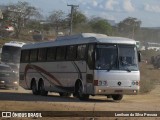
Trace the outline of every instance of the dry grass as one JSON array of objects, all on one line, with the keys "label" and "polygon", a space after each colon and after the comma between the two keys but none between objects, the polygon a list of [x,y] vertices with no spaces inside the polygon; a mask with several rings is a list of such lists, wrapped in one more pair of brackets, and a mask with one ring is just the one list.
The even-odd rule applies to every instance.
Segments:
[{"label": "dry grass", "polygon": [[[141,76],[140,87],[141,85],[140,91],[141,93],[145,93],[149,92],[154,89],[156,84],[159,83],[160,83],[160,70],[158,69],[154,69],[153,65],[149,64],[150,63],[141,62],[140,65]],[[157,52],[151,51],[143,51],[142,54],[143,58],[148,59],[146,60],[150,60],[150,57],[157,54]]]}]

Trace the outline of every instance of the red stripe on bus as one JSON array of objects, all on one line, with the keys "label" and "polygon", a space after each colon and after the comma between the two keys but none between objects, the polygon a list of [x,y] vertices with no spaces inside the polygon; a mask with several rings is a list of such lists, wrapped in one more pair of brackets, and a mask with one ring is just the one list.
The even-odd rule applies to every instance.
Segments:
[{"label": "red stripe on bus", "polygon": [[30,69],[34,69],[40,72],[45,74],[51,78],[55,81],[60,85],[62,86],[62,85],[58,79],[51,74],[45,70],[35,65],[28,64],[27,66],[26,64],[24,75],[26,81],[26,75],[28,70]]}]

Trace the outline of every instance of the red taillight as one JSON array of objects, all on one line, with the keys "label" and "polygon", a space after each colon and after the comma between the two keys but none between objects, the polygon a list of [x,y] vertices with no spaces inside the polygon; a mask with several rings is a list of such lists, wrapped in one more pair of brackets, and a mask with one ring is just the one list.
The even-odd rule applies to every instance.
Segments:
[{"label": "red taillight", "polygon": [[98,86],[98,80],[94,80],[94,86]]}]

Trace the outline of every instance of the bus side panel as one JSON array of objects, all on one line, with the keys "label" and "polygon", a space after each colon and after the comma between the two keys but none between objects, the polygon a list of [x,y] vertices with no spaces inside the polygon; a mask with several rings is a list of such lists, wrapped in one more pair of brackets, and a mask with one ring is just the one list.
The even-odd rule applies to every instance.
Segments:
[{"label": "bus side panel", "polygon": [[[43,62],[27,64],[22,63],[20,69],[21,78],[20,83],[21,86],[26,89],[29,89],[31,82],[31,81],[33,78],[38,82],[41,78],[44,82],[44,85],[46,90],[49,91],[61,92],[74,91],[75,83],[77,79],[81,79],[85,84],[86,72],[86,63],[84,62],[74,62],[68,61],[66,62]],[[27,78],[26,79],[26,80],[23,79]]]}]

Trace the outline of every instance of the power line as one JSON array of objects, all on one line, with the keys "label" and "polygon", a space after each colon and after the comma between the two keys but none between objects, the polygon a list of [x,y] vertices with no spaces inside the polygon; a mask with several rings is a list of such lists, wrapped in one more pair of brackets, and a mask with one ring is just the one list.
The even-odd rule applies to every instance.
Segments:
[{"label": "power line", "polygon": [[66,5],[71,7],[71,12],[70,25],[70,36],[72,33],[72,28],[73,24],[72,26],[73,22],[73,13],[75,8],[79,7],[79,5]]}]

